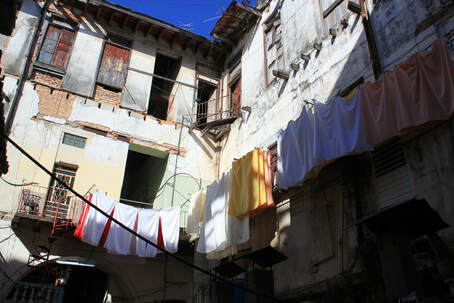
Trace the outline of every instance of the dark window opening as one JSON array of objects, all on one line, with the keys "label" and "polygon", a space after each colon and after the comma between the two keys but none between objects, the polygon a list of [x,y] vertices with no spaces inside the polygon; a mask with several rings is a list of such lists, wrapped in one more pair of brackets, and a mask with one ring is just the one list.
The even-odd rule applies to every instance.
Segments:
[{"label": "dark window opening", "polygon": [[233,117],[237,117],[240,113],[241,109],[241,78],[239,78],[233,82],[230,86],[230,108],[231,114]]},{"label": "dark window opening", "polygon": [[198,88],[197,93],[197,127],[203,127],[209,120],[213,120],[216,118],[212,115],[215,115],[216,108],[216,95],[217,87],[214,85],[204,81],[199,80]]},{"label": "dark window opening", "polygon": [[51,24],[48,26],[45,38],[42,45],[38,59],[39,62],[55,67],[59,69],[64,70],[69,57],[70,50],[71,50],[74,37],[74,32],[66,29],[61,28]]},{"label": "dark window opening", "polygon": [[166,170],[167,158],[160,158],[146,154],[134,151],[130,149],[128,153],[120,200],[125,203],[140,207],[145,207],[141,204],[135,204],[128,201],[136,201],[150,204],[151,208],[155,199]]},{"label": "dark window opening", "polygon": [[129,48],[132,43],[120,37],[110,36],[105,43],[97,79],[97,82],[104,85],[104,86],[116,89],[122,89],[125,85],[129,60],[130,52]]},{"label": "dark window opening", "polygon": [[[153,78],[148,110],[148,114],[153,116],[162,120],[166,120],[168,112],[169,100],[171,97],[172,90],[174,86],[174,82],[154,77]],[[175,59],[158,53],[156,57],[154,72],[154,74],[168,78],[175,81],[181,66],[181,59]]]}]

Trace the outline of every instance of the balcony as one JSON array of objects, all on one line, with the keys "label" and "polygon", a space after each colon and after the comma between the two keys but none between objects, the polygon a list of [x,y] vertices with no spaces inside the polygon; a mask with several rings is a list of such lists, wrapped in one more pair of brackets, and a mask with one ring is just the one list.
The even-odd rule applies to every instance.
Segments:
[{"label": "balcony", "polygon": [[68,226],[77,224],[83,207],[83,201],[77,197],[72,195],[69,191],[59,186],[55,186],[45,187],[37,185],[28,185],[23,188],[20,194],[17,212],[18,216],[27,218],[56,223],[64,224]]},{"label": "balcony", "polygon": [[220,140],[225,133],[229,130],[229,125],[236,119],[242,115],[240,106],[228,106],[228,109],[223,109],[224,105],[216,99],[205,101],[197,99],[197,113],[194,115],[195,117],[191,123],[191,130],[195,128],[201,130],[202,136],[208,135],[215,141]]}]

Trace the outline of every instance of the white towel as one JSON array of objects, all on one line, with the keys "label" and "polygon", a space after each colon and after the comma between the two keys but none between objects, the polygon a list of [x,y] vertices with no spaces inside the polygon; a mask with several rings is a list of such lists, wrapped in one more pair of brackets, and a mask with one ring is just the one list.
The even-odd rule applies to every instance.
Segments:
[{"label": "white towel", "polygon": [[[103,231],[105,227],[108,220],[106,217],[92,207],[90,207],[84,228],[84,234],[82,240],[87,243],[92,245],[97,246],[101,237]],[[93,194],[91,202],[105,212],[110,215],[115,204],[114,200],[96,190]]]},{"label": "white towel", "polygon": [[196,236],[199,234],[200,230],[200,219],[202,211],[202,205],[203,197],[205,193],[205,190],[201,190],[191,195],[190,203],[190,209],[187,218],[187,222],[186,231],[189,235],[193,235]]},{"label": "white towel", "polygon": [[[178,250],[178,244],[180,232],[180,206],[170,208],[164,209],[159,210],[159,214],[161,221],[162,228],[162,232],[165,248],[168,251],[175,254]],[[160,252],[158,249],[158,253]]]},{"label": "white towel", "polygon": [[[159,210],[147,209],[139,210],[137,229],[138,234],[142,235],[153,243],[157,244],[158,235],[159,217]],[[136,252],[138,256],[143,257],[155,257],[158,249],[142,240],[137,239],[136,246]]]},{"label": "white towel", "polygon": [[[117,224],[112,222],[104,247],[110,252],[118,254],[127,255],[131,253],[130,251],[131,241],[133,236],[128,230],[124,229]],[[115,209],[113,217],[131,229],[134,229],[135,222],[137,217],[137,213],[138,209],[132,206],[124,204],[118,203],[115,207]]]}]

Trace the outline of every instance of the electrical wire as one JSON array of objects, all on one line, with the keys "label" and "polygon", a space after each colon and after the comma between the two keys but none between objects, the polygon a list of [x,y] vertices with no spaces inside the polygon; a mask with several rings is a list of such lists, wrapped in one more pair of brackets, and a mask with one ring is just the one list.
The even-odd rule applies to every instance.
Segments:
[{"label": "electrical wire", "polygon": [[54,180],[67,190],[69,191],[104,216],[134,236],[161,251],[166,255],[187,266],[192,268],[217,280],[243,290],[257,296],[270,299],[274,302],[279,302],[281,301],[273,296],[262,294],[246,287],[244,287],[226,279],[215,273],[213,273],[209,270],[204,269],[194,264],[175,254],[170,253],[170,252],[154,243],[147,238],[141,235],[101,209],[96,205],[89,201],[83,196],[58,178],[55,174],[50,171],[21,147],[6,134],[2,133],[1,135],[9,142],[20,152],[46,173]]},{"label": "electrical wire", "polygon": [[6,183],[11,186],[20,187],[22,187],[31,185],[35,185],[39,184],[36,182],[26,183],[18,184],[8,181],[1,176],[0,175],[0,179],[1,179]]}]

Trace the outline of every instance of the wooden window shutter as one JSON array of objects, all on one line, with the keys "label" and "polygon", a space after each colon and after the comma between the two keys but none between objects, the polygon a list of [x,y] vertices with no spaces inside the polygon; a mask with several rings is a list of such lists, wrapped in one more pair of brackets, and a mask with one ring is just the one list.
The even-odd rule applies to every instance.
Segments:
[{"label": "wooden window shutter", "polygon": [[97,82],[111,87],[121,89],[125,84],[127,72],[127,68],[129,57],[129,49],[123,48],[106,42],[104,49],[101,63],[98,75]]},{"label": "wooden window shutter", "polygon": [[68,30],[61,29],[52,25],[49,25],[44,42],[43,43],[38,60],[43,63],[55,66],[59,68],[64,69],[66,65],[72,45],[74,33]]},{"label": "wooden window shutter", "polygon": [[51,64],[61,68],[64,69],[66,65],[67,59],[68,59],[70,50],[71,50],[74,33],[66,30],[61,29],[60,31],[59,40],[57,44]]},{"label": "wooden window shutter", "polygon": [[241,109],[241,79],[242,78],[238,79],[236,83],[232,93],[233,97],[233,112],[235,113],[240,111]]}]

